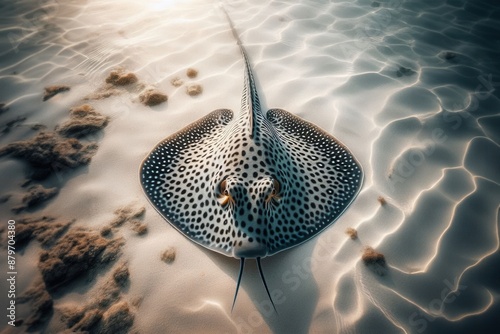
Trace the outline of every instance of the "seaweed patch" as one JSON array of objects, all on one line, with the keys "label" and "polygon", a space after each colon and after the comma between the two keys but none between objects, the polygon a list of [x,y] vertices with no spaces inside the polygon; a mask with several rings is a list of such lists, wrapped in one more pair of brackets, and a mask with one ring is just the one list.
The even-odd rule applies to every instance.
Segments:
[{"label": "seaweed patch", "polygon": [[87,275],[91,271],[102,265],[110,262],[117,258],[124,242],[121,238],[110,240],[104,238],[94,231],[77,230],[75,231],[70,231],[65,235],[52,247],[48,250],[41,253],[38,266],[41,272],[43,280],[49,291],[55,288],[66,284],[78,278],[82,275]]},{"label": "seaweed patch", "polygon": [[98,147],[97,143],[83,143],[74,138],[64,138],[53,132],[40,132],[31,139],[14,142],[0,148],[0,157],[7,155],[23,160],[29,164],[32,169],[27,171],[27,177],[34,180],[41,180],[46,178],[54,172],[64,169],[72,169],[89,164]]},{"label": "seaweed patch", "polygon": [[43,101],[46,101],[50,99],[56,95],[62,92],[65,92],[70,90],[70,87],[65,85],[51,85],[53,86],[48,86],[44,88],[44,92]]},{"label": "seaweed patch", "polygon": [[56,132],[62,136],[69,137],[79,138],[98,132],[107,126],[110,118],[99,113],[91,106],[86,104],[80,106],[72,108],[70,111],[70,119],[59,126],[56,127]]},{"label": "seaweed patch", "polygon": [[37,184],[32,186],[28,188],[28,192],[23,196],[22,200],[22,204],[16,207],[12,208],[12,212],[18,213],[24,210],[31,209],[38,206],[44,202],[48,201],[54,197],[59,193],[59,189],[55,187],[51,188],[46,188],[41,185]]}]

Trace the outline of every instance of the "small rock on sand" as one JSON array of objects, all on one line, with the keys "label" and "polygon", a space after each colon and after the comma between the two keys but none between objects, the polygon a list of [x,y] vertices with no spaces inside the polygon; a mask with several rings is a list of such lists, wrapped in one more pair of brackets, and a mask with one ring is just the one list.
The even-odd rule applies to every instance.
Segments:
[{"label": "small rock on sand", "polygon": [[197,70],[192,68],[188,68],[186,72],[186,75],[190,78],[194,78],[198,75],[198,71]]},{"label": "small rock on sand", "polygon": [[345,232],[346,232],[346,233],[352,240],[356,240],[358,238],[358,234],[356,229],[349,227],[351,228],[347,228]]},{"label": "small rock on sand", "polygon": [[381,266],[385,266],[386,261],[385,260],[385,256],[381,253],[378,252],[371,247],[366,247],[363,252],[362,259],[366,265],[373,264],[377,264]]},{"label": "small rock on sand", "polygon": [[138,80],[137,76],[133,73],[131,72],[126,72],[122,70],[112,70],[106,79],[106,83],[108,83],[117,86],[124,86],[132,84],[137,82]]},{"label": "small rock on sand", "polygon": [[387,204],[387,200],[382,196],[379,196],[377,199],[380,204],[380,205],[385,206]]},{"label": "small rock on sand", "polygon": [[382,253],[378,252],[371,247],[366,247],[362,255],[362,259],[366,266],[367,266],[375,273],[380,276],[384,276],[387,272],[388,268],[387,269],[385,257]]},{"label": "small rock on sand", "polygon": [[148,89],[143,92],[139,95],[140,102],[147,106],[154,106],[162,103],[168,100],[168,96],[154,89]]},{"label": "small rock on sand", "polygon": [[187,94],[191,96],[196,96],[202,93],[203,89],[201,85],[197,84],[192,84],[188,86],[187,85],[186,90]]},{"label": "small rock on sand", "polygon": [[175,87],[179,87],[184,84],[183,80],[178,77],[175,77],[170,81],[173,86]]},{"label": "small rock on sand", "polygon": [[161,256],[161,260],[168,264],[169,264],[173,263],[176,257],[176,250],[173,248],[169,248],[163,252]]}]

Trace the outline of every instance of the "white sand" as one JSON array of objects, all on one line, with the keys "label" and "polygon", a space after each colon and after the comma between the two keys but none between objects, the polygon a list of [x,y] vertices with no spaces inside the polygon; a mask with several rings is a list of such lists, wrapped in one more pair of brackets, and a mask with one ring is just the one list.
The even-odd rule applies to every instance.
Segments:
[{"label": "white sand", "polygon": [[[190,242],[165,222],[147,201],[138,180],[139,164],[157,142],[218,107],[239,110],[243,78],[243,62],[223,15],[216,5],[203,1],[120,1],[106,1],[71,1],[22,1],[0,5],[0,101],[10,109],[0,115],[1,126],[21,115],[28,119],[0,137],[0,146],[34,136],[28,126],[39,122],[50,130],[67,119],[70,108],[84,103],[83,98],[103,87],[106,75],[118,66],[135,73],[141,82],[168,94],[169,101],[151,108],[140,104],[137,89],[127,87],[121,95],[87,102],[112,119],[103,132],[90,138],[99,142],[99,149],[89,166],[53,176],[42,184],[61,188],[58,196],[31,214],[56,216],[63,220],[77,219],[74,225],[98,230],[112,221],[114,209],[133,203],[146,206],[147,235],[138,236],[126,226],[116,232],[127,240],[120,261],[128,261],[131,281],[122,298],[128,301],[142,297],[141,305],[135,308],[134,329],[141,333],[434,333],[490,333],[500,311],[499,257],[500,141],[498,41],[500,10],[483,1],[366,1],[330,3],[236,2],[226,5],[254,66],[263,108],[280,107],[320,126],[347,145],[364,168],[365,180],[361,193],[344,215],[316,238],[296,248],[262,260],[266,277],[280,315],[273,314],[255,265],[249,261],[234,311],[230,312],[239,266],[238,261],[210,252]],[[20,218],[10,211],[23,197],[24,163],[4,156],[0,160],[1,195],[13,194],[0,208],[1,223]],[[18,293],[25,291],[38,274],[39,243],[33,242],[18,255]],[[91,282],[53,296],[55,310],[93,298],[111,268]],[[360,260],[364,246],[371,246],[385,255],[387,268],[369,268]],[[43,87],[55,84],[69,85],[72,89],[42,103]],[[171,265],[160,261],[160,254],[169,247],[176,248],[176,259]],[[193,98],[185,93],[185,87],[192,82],[203,85],[203,93]],[[10,328],[3,317],[0,327],[7,333],[23,332],[26,328]],[[344,232],[347,227],[357,228],[359,239],[352,241]],[[47,327],[49,332],[58,328],[57,311]],[[189,79],[185,71],[189,66],[198,70],[198,77]],[[169,81],[179,76],[185,84],[177,89]],[[2,249],[1,268],[6,273],[6,256]],[[0,283],[3,310],[6,281]],[[23,305],[17,317],[26,317],[29,310]],[[377,199],[380,195],[388,202],[382,206]]]}]

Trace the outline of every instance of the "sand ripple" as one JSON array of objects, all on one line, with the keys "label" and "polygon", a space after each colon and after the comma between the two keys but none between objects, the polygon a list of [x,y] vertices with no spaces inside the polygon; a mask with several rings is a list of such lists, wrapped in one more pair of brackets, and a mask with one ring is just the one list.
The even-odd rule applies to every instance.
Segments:
[{"label": "sand ripple", "polygon": [[[494,269],[499,267],[500,140],[499,59],[500,10],[486,1],[445,0],[431,1],[365,1],[349,2],[232,2],[226,5],[254,65],[264,108],[280,107],[316,123],[345,143],[361,161],[367,178],[360,196],[338,222],[318,237],[296,249],[262,261],[280,315],[272,313],[255,267],[248,266],[234,313],[229,313],[238,267],[237,261],[218,257],[191,244],[147,206],[148,235],[140,237],[129,233],[123,251],[129,265],[131,283],[126,293],[143,299],[133,322],[139,332],[185,332],[366,333],[396,333],[487,332],[500,309],[500,290]],[[136,175],[142,158],[159,140],[216,108],[239,109],[243,68],[241,58],[220,9],[206,1],[122,1],[118,7],[114,1],[42,1],[40,5],[28,0],[0,4],[0,104],[1,146],[35,136],[37,123],[51,131],[68,118],[68,110],[101,89],[109,72],[121,68],[136,74],[141,84],[90,102],[111,121],[103,134],[89,138],[100,146],[87,170],[48,179],[44,187],[60,186],[58,197],[39,210],[40,214],[63,216],[83,226],[100,229],[118,205],[144,200]],[[0,205],[1,217],[10,217],[14,199],[23,197],[23,165],[8,158],[0,158],[2,190],[14,196]],[[39,246],[33,244],[21,260],[24,277],[18,289],[27,289],[29,277],[39,275],[35,266]],[[166,93],[169,101],[151,108],[140,104],[139,94],[143,85]],[[387,266],[366,266],[360,259],[366,245],[384,254]],[[71,90],[42,103],[44,86],[67,85]],[[175,247],[177,256],[172,264],[161,263],[160,254],[168,247]],[[203,85],[202,95],[187,96],[186,84]],[[75,300],[75,292],[54,300],[56,308]],[[351,240],[344,232],[349,227],[357,229],[359,239]],[[185,86],[175,88],[170,81],[181,77]],[[195,79],[186,76],[188,67],[199,71]]]}]

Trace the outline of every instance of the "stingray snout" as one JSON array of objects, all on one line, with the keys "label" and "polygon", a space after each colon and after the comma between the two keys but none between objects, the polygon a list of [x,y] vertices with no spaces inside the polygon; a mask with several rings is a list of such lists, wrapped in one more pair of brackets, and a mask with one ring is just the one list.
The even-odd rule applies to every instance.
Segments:
[{"label": "stingray snout", "polygon": [[247,241],[243,241],[240,245],[236,245],[233,249],[233,256],[236,258],[259,258],[267,256],[267,249],[265,245],[261,243],[255,241],[251,242]]}]

